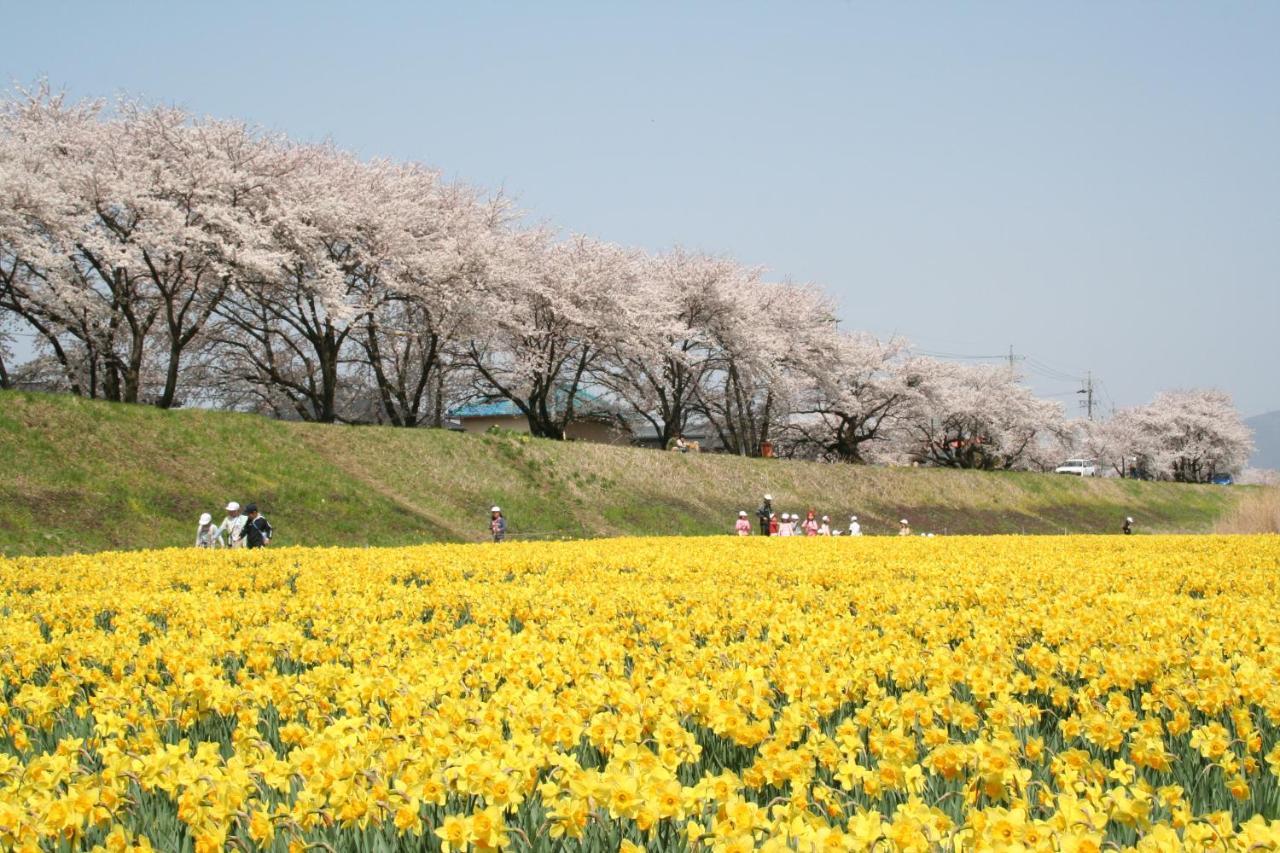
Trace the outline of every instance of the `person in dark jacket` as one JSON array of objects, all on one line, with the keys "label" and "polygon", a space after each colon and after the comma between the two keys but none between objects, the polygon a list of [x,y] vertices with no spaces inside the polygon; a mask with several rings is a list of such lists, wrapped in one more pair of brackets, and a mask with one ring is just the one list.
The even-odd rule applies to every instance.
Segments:
[{"label": "person in dark jacket", "polygon": [[771,525],[770,521],[773,514],[773,509],[771,504],[772,498],[770,494],[765,494],[762,505],[758,508],[757,513],[761,535],[765,536],[769,536],[771,532]]},{"label": "person in dark jacket", "polygon": [[1133,533],[1133,521],[1132,517],[1126,517],[1122,529],[1123,534],[1130,535]]},{"label": "person in dark jacket", "polygon": [[251,549],[265,547],[270,543],[273,530],[267,519],[259,514],[256,504],[250,503],[246,508],[247,519],[241,534],[246,546]]}]

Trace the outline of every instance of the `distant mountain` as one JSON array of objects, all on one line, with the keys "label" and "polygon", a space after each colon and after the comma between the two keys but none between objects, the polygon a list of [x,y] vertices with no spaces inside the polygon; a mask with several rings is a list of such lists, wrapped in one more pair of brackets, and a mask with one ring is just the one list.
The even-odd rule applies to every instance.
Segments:
[{"label": "distant mountain", "polygon": [[1280,470],[1280,409],[1246,419],[1244,423],[1254,431],[1255,451],[1250,461],[1250,466],[1254,468]]}]

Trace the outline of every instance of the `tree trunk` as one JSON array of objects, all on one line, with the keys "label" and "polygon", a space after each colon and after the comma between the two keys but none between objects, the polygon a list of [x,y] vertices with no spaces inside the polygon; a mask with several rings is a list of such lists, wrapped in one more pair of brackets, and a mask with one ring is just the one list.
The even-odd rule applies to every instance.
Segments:
[{"label": "tree trunk", "polygon": [[174,405],[179,374],[181,349],[171,336],[171,341],[164,387],[160,397],[156,402],[157,408],[168,409]]},{"label": "tree trunk", "polygon": [[145,343],[145,334],[137,333],[132,337],[129,358],[125,371],[123,393],[123,402],[130,403],[137,403],[140,398],[142,365]]},{"label": "tree trunk", "polygon": [[327,334],[324,341],[325,345],[321,354],[321,383],[320,404],[318,412],[318,420],[323,423],[333,423],[336,419],[337,362],[338,358],[337,348],[332,345],[332,334]]},{"label": "tree trunk", "polygon": [[442,428],[444,425],[444,371],[441,369],[437,369],[436,376],[436,384],[433,417],[433,421],[432,425],[437,428]]}]

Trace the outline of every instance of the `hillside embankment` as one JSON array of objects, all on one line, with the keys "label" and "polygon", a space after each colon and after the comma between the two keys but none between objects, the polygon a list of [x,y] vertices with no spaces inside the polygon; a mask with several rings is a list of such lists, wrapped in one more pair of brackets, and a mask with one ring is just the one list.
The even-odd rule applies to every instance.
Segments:
[{"label": "hillside embankment", "polygon": [[504,506],[515,538],[727,533],[739,509],[753,513],[764,491],[773,494],[778,512],[815,508],[842,524],[856,512],[867,534],[890,534],[904,515],[918,531],[942,533],[1114,533],[1125,515],[1135,516],[1139,532],[1202,532],[1229,521],[1245,489],[1033,474],[863,467],[693,454],[539,440],[513,434],[471,435],[442,431],[287,423],[250,415],[202,410],[168,411],[43,394],[0,392],[0,554],[32,554],[181,545],[193,541],[197,516],[206,510],[220,519],[227,500],[256,501],[277,528],[280,543],[355,546],[484,539],[489,505]]}]

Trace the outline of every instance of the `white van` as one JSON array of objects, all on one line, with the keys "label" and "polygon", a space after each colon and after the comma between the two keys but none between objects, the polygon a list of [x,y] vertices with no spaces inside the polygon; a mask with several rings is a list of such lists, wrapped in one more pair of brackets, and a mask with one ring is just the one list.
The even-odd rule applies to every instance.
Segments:
[{"label": "white van", "polygon": [[1055,473],[1090,477],[1098,475],[1099,466],[1097,460],[1085,459],[1069,459],[1062,465],[1055,469]]}]

